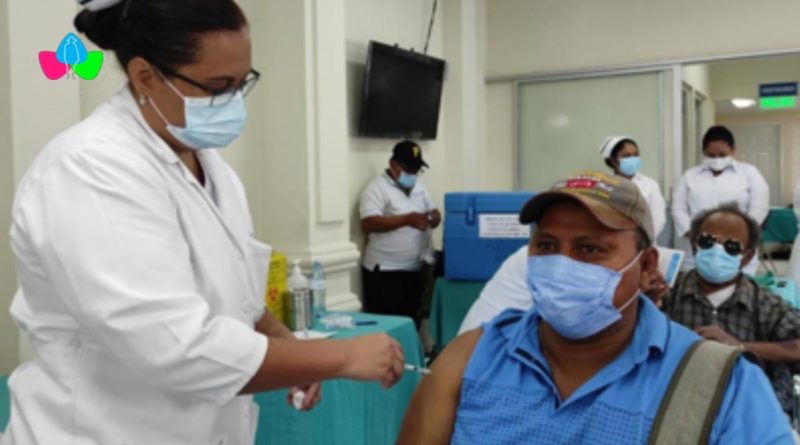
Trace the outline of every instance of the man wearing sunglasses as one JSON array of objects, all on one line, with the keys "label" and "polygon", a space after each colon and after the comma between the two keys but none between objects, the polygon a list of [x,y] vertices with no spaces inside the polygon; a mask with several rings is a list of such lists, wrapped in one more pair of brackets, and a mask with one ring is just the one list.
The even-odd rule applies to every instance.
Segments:
[{"label": "man wearing sunglasses", "polygon": [[418,179],[429,165],[423,160],[421,147],[413,141],[405,140],[395,144],[387,170],[369,183],[362,193],[360,207],[361,229],[369,236],[364,252],[362,264],[363,305],[366,312],[412,317],[419,325],[419,314],[426,277],[422,263],[433,263],[431,231],[441,223],[441,214],[435,207],[426,186]]},{"label": "man wearing sunglasses", "polygon": [[690,234],[696,262],[695,269],[681,274],[674,287],[662,300],[662,309],[673,320],[694,330],[704,338],[742,347],[756,356],[769,378],[784,411],[790,413],[792,400],[791,381],[792,367],[800,362],[800,313],[778,297],[760,287],[751,279],[742,273],[742,268],[753,258],[760,236],[758,224],[735,205],[728,205],[704,212],[692,221]]}]

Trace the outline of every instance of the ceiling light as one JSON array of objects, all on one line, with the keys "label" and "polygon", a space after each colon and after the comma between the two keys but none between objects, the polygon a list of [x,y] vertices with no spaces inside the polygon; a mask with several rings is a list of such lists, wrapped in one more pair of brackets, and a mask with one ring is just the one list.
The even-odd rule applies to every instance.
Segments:
[{"label": "ceiling light", "polygon": [[731,100],[731,102],[736,108],[747,108],[752,107],[756,105],[756,101],[754,99],[748,98],[735,98]]}]

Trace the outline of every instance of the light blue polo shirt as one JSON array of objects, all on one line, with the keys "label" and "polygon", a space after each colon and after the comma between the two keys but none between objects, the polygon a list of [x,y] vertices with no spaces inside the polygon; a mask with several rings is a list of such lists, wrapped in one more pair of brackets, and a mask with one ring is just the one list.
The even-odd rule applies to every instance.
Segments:
[{"label": "light blue polo shirt", "polygon": [[[452,444],[522,444],[526,443],[616,445],[646,443],[660,404],[674,371],[684,354],[699,337],[691,331],[667,319],[648,298],[640,297],[637,323],[631,343],[627,349],[574,392],[567,400],[561,400],[546,360],[541,352],[538,333],[540,317],[535,307],[526,313],[519,310],[507,310],[484,326],[484,332],[473,352],[464,373]],[[759,367],[742,358],[735,366],[708,443],[725,445],[794,444],[787,419],[781,410],[766,377]]]}]

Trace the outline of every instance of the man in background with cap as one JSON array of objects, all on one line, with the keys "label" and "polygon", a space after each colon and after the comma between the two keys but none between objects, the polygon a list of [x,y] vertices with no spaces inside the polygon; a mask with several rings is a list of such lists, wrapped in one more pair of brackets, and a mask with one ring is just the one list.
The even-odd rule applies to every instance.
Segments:
[{"label": "man in background with cap", "polygon": [[422,271],[423,262],[431,262],[433,258],[431,231],[441,223],[441,214],[435,207],[426,187],[418,178],[428,166],[423,159],[421,148],[413,141],[405,140],[395,144],[388,169],[369,183],[362,193],[360,203],[361,228],[368,236],[362,262],[362,287],[364,311],[372,313],[409,316],[418,324],[422,293],[425,285],[425,275]]},{"label": "man in background with cap", "polygon": [[[714,344],[702,344],[731,358],[730,377],[701,387],[709,391],[720,387],[720,396],[701,399],[722,401],[718,408],[679,410],[680,415],[656,416],[672,377],[686,352],[700,339],[698,335],[671,321],[639,289],[658,273],[652,220],[647,203],[634,183],[622,178],[588,170],[556,183],[549,191],[535,196],[521,209],[520,222],[536,224],[529,246],[527,284],[536,303],[527,313],[516,308],[505,311],[483,327],[468,332],[452,341],[432,365],[432,373],[424,378],[409,406],[398,444],[505,444],[528,443],[567,444],[645,444],[653,431],[678,434],[683,440],[654,443],[793,444],[788,424],[762,371],[738,355],[735,349]],[[685,440],[691,425],[699,437],[706,432],[708,440]],[[695,373],[680,381],[686,385],[702,379]],[[709,361],[709,355],[699,353],[700,361]]]}]

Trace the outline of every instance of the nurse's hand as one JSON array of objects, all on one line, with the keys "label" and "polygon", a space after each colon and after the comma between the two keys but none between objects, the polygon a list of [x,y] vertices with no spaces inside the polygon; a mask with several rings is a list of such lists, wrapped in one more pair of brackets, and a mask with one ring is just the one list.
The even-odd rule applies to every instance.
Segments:
[{"label": "nurse's hand", "polygon": [[321,382],[316,382],[309,385],[291,387],[287,395],[287,404],[294,407],[294,398],[296,393],[301,392],[304,394],[299,410],[302,411],[308,411],[314,408],[321,400]]},{"label": "nurse's hand", "polygon": [[379,381],[384,389],[393,385],[401,378],[404,371],[404,355],[401,345],[386,333],[382,333],[342,340],[347,343],[345,350],[346,354],[345,367],[343,371],[343,377],[359,380]]}]

